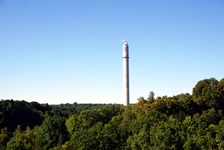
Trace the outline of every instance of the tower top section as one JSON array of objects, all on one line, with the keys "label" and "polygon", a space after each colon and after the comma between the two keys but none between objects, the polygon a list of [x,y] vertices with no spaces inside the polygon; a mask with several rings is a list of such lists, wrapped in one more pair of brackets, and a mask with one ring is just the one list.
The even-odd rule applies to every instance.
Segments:
[{"label": "tower top section", "polygon": [[123,58],[129,58],[129,48],[128,43],[125,39],[123,46]]},{"label": "tower top section", "polygon": [[126,40],[122,40],[122,42],[125,44],[123,45],[128,45],[128,42]]}]

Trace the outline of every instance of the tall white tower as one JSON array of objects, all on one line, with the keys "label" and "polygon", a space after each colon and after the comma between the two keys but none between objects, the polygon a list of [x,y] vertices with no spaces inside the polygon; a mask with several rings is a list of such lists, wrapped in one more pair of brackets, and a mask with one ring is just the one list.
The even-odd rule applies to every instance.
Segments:
[{"label": "tall white tower", "polygon": [[126,40],[123,45],[123,86],[124,98],[125,102],[124,104],[125,106],[129,105],[129,48],[128,43]]}]

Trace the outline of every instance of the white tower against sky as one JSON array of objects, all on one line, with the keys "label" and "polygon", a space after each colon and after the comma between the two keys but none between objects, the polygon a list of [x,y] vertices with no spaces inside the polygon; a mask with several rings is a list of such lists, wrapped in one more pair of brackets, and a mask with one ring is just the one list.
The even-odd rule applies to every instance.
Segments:
[{"label": "white tower against sky", "polygon": [[128,42],[126,41],[124,41],[123,48],[123,86],[124,98],[125,102],[124,104],[125,106],[129,105],[129,99],[130,95],[129,90],[129,49]]}]

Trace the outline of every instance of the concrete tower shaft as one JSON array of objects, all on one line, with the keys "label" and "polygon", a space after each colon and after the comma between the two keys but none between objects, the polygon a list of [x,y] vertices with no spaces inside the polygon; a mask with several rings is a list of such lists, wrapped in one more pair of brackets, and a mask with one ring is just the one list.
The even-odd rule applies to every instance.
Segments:
[{"label": "concrete tower shaft", "polygon": [[123,89],[124,99],[125,103],[124,104],[125,106],[129,105],[129,100],[130,96],[128,95],[130,95],[129,91],[130,93],[129,88],[129,47],[127,42],[126,41],[123,45]]}]

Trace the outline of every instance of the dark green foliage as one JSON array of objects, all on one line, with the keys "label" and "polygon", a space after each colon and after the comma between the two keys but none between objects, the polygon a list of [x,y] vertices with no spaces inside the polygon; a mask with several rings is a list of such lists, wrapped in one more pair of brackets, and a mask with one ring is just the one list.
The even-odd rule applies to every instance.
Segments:
[{"label": "dark green foliage", "polygon": [[153,103],[155,100],[154,96],[154,92],[150,91],[150,92],[148,96],[147,100],[149,104]]},{"label": "dark green foliage", "polygon": [[14,150],[12,149],[31,150],[47,149],[56,150],[87,150],[91,149],[102,150],[157,150],[201,150],[224,149],[224,78],[219,81],[213,78],[199,81],[193,89],[193,94],[181,94],[171,97],[164,96],[154,99],[154,94],[152,91],[146,101],[142,96],[138,100],[139,103],[125,107],[121,105],[89,104],[76,104],[78,103],[56,105],[40,104],[36,102],[29,103],[24,101],[2,100],[0,103],[0,125],[1,129],[0,136],[0,150]]},{"label": "dark green foliage", "polygon": [[108,105],[109,104],[77,104],[76,102],[72,104],[65,104],[55,105],[51,105],[53,109],[51,110],[52,114],[56,114],[61,116],[68,117],[72,115],[73,114],[79,114],[83,111],[85,110],[89,110],[99,108],[101,108]]},{"label": "dark green foliage", "polygon": [[40,104],[36,102],[31,102],[29,103],[25,101],[4,100],[0,100],[0,129],[6,127],[7,127],[9,131],[14,131],[19,124],[24,130],[27,126],[32,127],[33,127],[37,125],[40,125],[44,119],[48,116],[56,116],[54,115],[60,116],[66,118],[74,114],[77,114],[84,110],[103,107],[106,104],[76,104],[78,103],[70,104],[52,105],[44,104]]},{"label": "dark green foliage", "polygon": [[37,144],[43,147],[41,148],[44,149],[48,150],[49,148],[53,148],[54,146],[61,145],[67,140],[67,135],[68,135],[66,131],[65,123],[65,119],[61,117],[57,116],[52,116],[54,117],[47,117],[43,122],[39,128],[37,138]]},{"label": "dark green foliage", "polygon": [[7,128],[2,128],[0,131],[0,150],[5,149],[5,147],[7,143],[9,140],[9,134],[7,130]]},{"label": "dark green foliage", "polygon": [[36,109],[32,107],[31,103],[25,102],[26,101],[21,101],[5,100],[7,101],[1,100],[0,103],[0,128],[2,128],[7,127],[9,131],[13,131],[19,124],[24,130],[27,126],[33,127],[36,125],[38,125],[42,123],[43,118],[40,113]]},{"label": "dark green foliage", "polygon": [[206,79],[198,82],[196,86],[193,89],[193,97],[196,102],[204,108],[210,108],[223,109],[224,102],[223,91],[223,80],[220,80],[219,83],[216,79],[212,78],[209,78],[211,79]]}]

